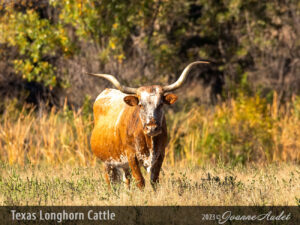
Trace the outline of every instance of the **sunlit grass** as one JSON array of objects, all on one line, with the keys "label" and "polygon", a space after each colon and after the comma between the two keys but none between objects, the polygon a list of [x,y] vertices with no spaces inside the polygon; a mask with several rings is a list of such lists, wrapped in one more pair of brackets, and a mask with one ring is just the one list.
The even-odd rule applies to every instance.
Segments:
[{"label": "sunlit grass", "polygon": [[159,186],[155,192],[149,183],[149,177],[143,169],[146,179],[146,185],[145,190],[141,191],[133,184],[130,189],[125,188],[124,183],[116,184],[109,190],[104,180],[102,170],[98,167],[93,167],[61,166],[54,168],[50,166],[32,167],[28,166],[22,167],[3,165],[2,163],[0,170],[0,174],[4,174],[0,177],[0,205],[173,205],[255,205],[295,205],[300,204],[300,190],[299,186],[300,180],[300,169],[299,165],[288,164],[261,166],[252,165],[244,166],[230,167],[219,165],[199,167],[174,167],[164,164]]}]

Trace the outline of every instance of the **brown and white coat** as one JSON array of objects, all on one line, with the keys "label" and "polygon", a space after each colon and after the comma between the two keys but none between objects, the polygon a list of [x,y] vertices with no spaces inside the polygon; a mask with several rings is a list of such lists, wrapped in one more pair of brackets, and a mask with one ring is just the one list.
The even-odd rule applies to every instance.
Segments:
[{"label": "brown and white coat", "polygon": [[148,86],[143,86],[139,88],[133,88],[122,86],[112,75],[98,74],[89,74],[109,80],[119,90],[113,89],[105,89],[97,98],[94,104],[94,127],[91,138],[91,146],[93,153],[104,162],[106,174],[105,175],[107,183],[117,180],[119,170],[123,170],[124,174],[124,180],[129,186],[130,182],[130,169],[137,182],[138,187],[142,188],[145,184],[140,168],[142,164],[151,174],[151,183],[154,184],[158,182],[159,175],[164,158],[167,141],[167,129],[163,106],[165,104],[169,105],[175,103],[177,96],[169,92],[180,87],[186,78],[188,73],[193,65],[208,62],[198,61],[188,65],[175,83],[163,87],[158,85]]}]

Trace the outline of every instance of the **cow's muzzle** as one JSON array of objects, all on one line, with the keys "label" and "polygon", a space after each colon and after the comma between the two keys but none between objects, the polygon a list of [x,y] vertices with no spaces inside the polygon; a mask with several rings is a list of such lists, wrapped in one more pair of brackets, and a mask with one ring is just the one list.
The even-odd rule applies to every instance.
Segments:
[{"label": "cow's muzzle", "polygon": [[150,125],[146,125],[144,129],[145,134],[149,136],[155,136],[159,135],[162,131],[161,127],[157,126],[159,125],[153,124],[148,124]]}]

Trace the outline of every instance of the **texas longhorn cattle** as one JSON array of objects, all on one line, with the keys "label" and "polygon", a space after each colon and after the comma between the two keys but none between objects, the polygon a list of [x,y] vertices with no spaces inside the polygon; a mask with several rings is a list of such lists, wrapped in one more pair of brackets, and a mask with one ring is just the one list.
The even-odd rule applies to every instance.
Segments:
[{"label": "texas longhorn cattle", "polygon": [[164,158],[167,141],[167,130],[165,117],[163,109],[164,104],[169,105],[173,104],[178,99],[175,94],[170,93],[181,86],[186,79],[190,70],[194,65],[209,62],[201,61],[197,61],[188,65],[184,70],[177,81],[171,85],[163,86],[155,85],[136,88],[127,87],[120,84],[114,76],[105,74],[88,74],[106,79],[112,83],[118,90],[114,89],[105,89],[97,98],[93,106],[94,118],[94,128],[91,137],[91,146],[93,153],[104,162],[105,168],[105,178],[108,185],[113,181],[117,180],[120,169],[124,171],[124,181],[128,186],[130,183],[130,169],[133,176],[136,179],[138,188],[143,188],[145,184],[143,176],[140,169],[140,165],[144,166],[151,175],[151,183],[154,184],[158,181],[160,171]]}]

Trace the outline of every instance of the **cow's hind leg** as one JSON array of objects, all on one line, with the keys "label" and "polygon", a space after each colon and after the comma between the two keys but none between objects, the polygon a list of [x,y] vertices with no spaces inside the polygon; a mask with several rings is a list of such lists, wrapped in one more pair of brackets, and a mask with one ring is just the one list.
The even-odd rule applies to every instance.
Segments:
[{"label": "cow's hind leg", "polygon": [[110,170],[108,165],[104,165],[105,175],[105,180],[109,188],[110,188],[110,184],[109,173]]},{"label": "cow's hind leg", "polygon": [[111,183],[116,183],[120,180],[119,177],[119,173],[118,169],[110,165],[105,165],[105,177],[106,183],[107,183],[109,188],[111,188]]},{"label": "cow's hind leg", "polygon": [[126,188],[130,188],[130,183],[131,175],[129,169],[130,168],[123,168],[124,176],[123,177],[123,181],[124,181],[126,186],[128,187]]}]

